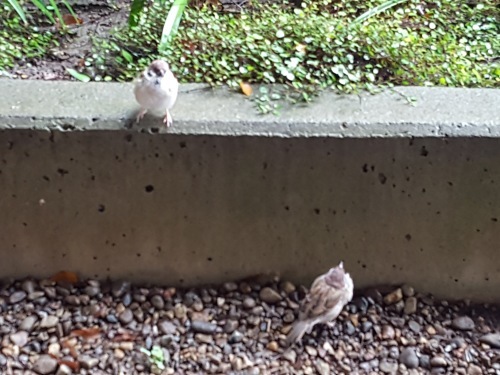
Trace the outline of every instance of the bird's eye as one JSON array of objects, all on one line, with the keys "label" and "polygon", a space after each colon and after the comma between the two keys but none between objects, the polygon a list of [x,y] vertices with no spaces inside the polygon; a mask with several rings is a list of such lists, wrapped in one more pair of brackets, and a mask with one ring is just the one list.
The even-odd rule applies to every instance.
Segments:
[{"label": "bird's eye", "polygon": [[151,78],[153,75],[151,71],[149,70],[146,71],[146,76],[149,78]]}]

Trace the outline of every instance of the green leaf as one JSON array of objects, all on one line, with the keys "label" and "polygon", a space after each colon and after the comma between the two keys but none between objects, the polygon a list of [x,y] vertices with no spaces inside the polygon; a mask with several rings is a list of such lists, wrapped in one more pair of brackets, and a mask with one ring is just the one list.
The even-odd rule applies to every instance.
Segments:
[{"label": "green leaf", "polygon": [[356,25],[359,24],[372,17],[403,2],[407,2],[409,0],[389,0],[369,10],[358,17],[352,22],[352,25]]},{"label": "green leaf", "polygon": [[163,29],[160,44],[158,49],[161,53],[168,47],[173,38],[176,34],[186,6],[187,4],[187,0],[175,0],[167,16]]},{"label": "green leaf", "polygon": [[144,9],[145,4],[145,0],[133,0],[129,16],[128,23],[129,27],[133,27],[138,25],[139,19],[143,9]]},{"label": "green leaf", "polygon": [[88,82],[92,79],[86,75],[75,70],[70,68],[66,68],[66,71],[72,76],[76,79],[82,82]]},{"label": "green leaf", "polygon": [[52,24],[55,24],[55,20],[53,16],[51,11],[48,10],[44,3],[39,0],[32,0],[32,3],[49,19]]},{"label": "green leaf", "polygon": [[66,27],[65,23],[62,17],[62,15],[56,2],[54,1],[56,0],[48,0],[62,27]]},{"label": "green leaf", "polygon": [[25,24],[28,24],[25,13],[22,7],[18,1],[16,0],[7,0],[10,5],[16,12]]},{"label": "green leaf", "polygon": [[122,56],[126,59],[129,63],[133,63],[133,56],[127,51],[123,49],[121,51]]}]

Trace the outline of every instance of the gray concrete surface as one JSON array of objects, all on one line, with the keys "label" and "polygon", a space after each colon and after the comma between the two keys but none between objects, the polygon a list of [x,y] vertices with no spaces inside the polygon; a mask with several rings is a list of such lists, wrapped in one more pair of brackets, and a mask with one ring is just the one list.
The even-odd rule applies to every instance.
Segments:
[{"label": "gray concrete surface", "polygon": [[[121,278],[184,285],[218,282],[273,270],[295,281],[310,282],[314,276],[343,259],[357,286],[406,283],[443,297],[499,302],[500,278],[500,137],[500,90],[398,89],[419,98],[417,108],[404,104],[398,95],[324,96],[313,106],[286,111],[282,118],[257,115],[243,97],[185,87],[174,113],[176,124],[165,135],[122,129],[136,110],[128,85],[0,81],[0,277],[45,276],[61,270],[76,270],[84,276]],[[149,118],[148,125],[160,120]]]}]

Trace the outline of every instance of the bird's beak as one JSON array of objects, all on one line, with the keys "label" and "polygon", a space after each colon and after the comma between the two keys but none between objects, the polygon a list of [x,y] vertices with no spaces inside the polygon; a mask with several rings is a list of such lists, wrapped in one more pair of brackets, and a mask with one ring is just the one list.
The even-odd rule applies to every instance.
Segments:
[{"label": "bird's beak", "polygon": [[343,265],[343,261],[340,262],[338,267],[343,269],[344,268]]}]

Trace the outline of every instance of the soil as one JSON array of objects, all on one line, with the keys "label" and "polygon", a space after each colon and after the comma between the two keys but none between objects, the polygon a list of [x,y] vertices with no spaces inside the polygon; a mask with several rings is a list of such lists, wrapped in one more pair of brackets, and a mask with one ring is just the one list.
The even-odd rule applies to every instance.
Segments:
[{"label": "soil", "polygon": [[[92,37],[106,37],[112,28],[125,24],[128,18],[130,2],[122,0],[112,2],[100,1],[86,1],[84,5],[77,3],[73,4],[73,9],[82,22],[78,25],[71,25],[69,33],[59,39],[60,46],[52,49],[44,57],[19,62],[8,72],[12,78],[44,80],[72,80],[73,78],[66,72],[65,68],[71,68],[76,69],[84,64],[84,58],[91,53],[92,43]],[[40,27],[41,30],[56,30],[56,26]]]}]

